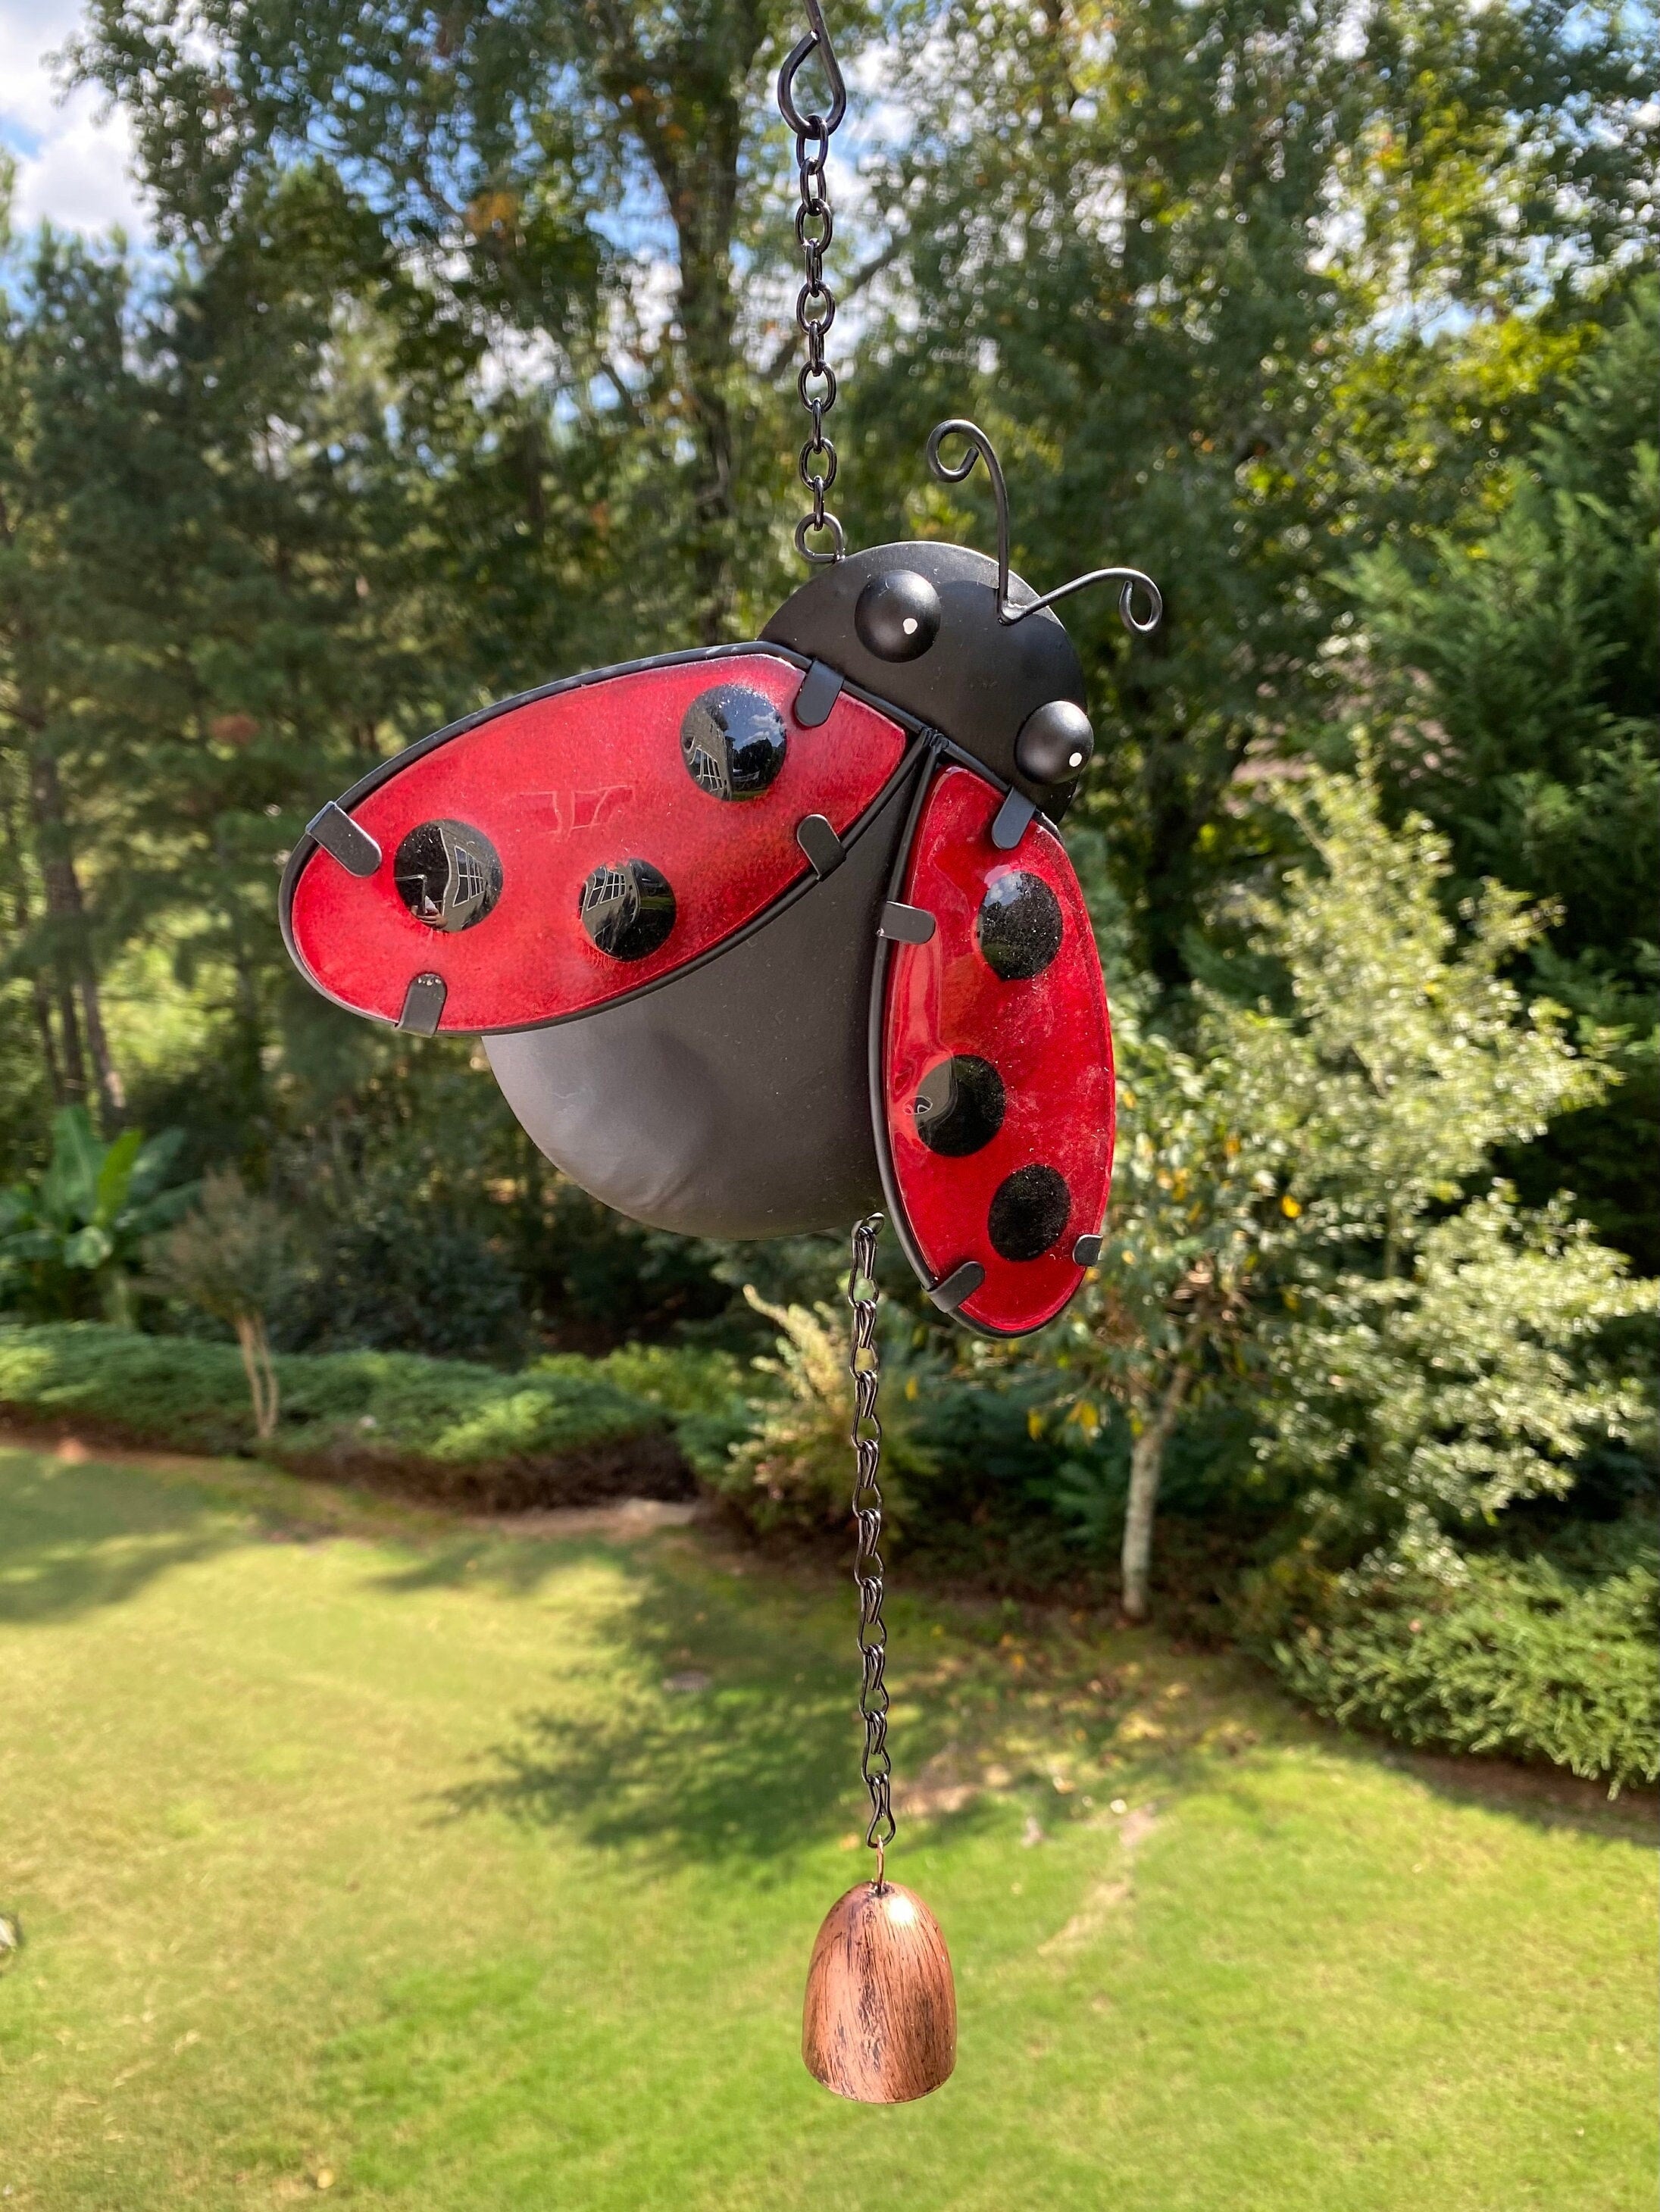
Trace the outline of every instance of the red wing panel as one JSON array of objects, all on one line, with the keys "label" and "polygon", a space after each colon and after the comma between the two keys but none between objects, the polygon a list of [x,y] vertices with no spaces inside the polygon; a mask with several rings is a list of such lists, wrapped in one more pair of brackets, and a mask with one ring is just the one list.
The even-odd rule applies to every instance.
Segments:
[{"label": "red wing panel", "polygon": [[508,709],[414,757],[351,806],[351,819],[380,847],[380,864],[364,878],[319,848],[294,883],[289,926],[297,955],[316,984],[356,1011],[397,1022],[417,977],[441,979],[442,1031],[483,1032],[544,1024],[631,993],[708,952],[765,909],[808,870],[795,830],[806,816],[821,814],[842,835],[876,797],[903,757],[906,735],[894,721],[843,694],[822,725],[802,728],[790,713],[804,673],[796,665],[762,652],[668,663],[594,679]]},{"label": "red wing panel", "polygon": [[891,943],[888,952],[883,1066],[887,1132],[895,1178],[914,1243],[938,1284],[970,1261],[984,1268],[984,1281],[958,1308],[964,1319],[997,1334],[1023,1334],[1055,1317],[1080,1285],[1085,1269],[1072,1256],[1076,1239],[1101,1231],[1110,1185],[1116,1096],[1108,1011],[1095,940],[1078,879],[1058,836],[1037,819],[1012,853],[999,852],[989,835],[1000,796],[971,772],[953,766],[939,775],[925,802],[908,861],[903,901],[933,915],[936,931],[927,944]]}]

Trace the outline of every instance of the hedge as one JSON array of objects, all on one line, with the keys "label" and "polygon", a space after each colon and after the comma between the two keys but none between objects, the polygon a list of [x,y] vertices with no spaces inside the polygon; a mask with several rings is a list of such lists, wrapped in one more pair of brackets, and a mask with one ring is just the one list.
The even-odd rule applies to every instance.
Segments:
[{"label": "hedge", "polygon": [[[295,1472],[361,1480],[453,1502],[503,1510],[591,1502],[620,1495],[690,1496],[694,1484],[674,1433],[673,1409],[606,1372],[605,1363],[561,1356],[514,1376],[477,1364],[389,1352],[278,1355],[280,1426],[259,1454]],[[99,1323],[0,1327],[0,1412],[31,1423],[73,1429],[100,1440],[217,1454],[252,1453],[256,1441],[240,1356],[230,1344],[142,1334]]]},{"label": "hedge", "polygon": [[1634,1517],[1606,1531],[1601,1559],[1495,1553],[1467,1557],[1462,1578],[1451,1584],[1414,1577],[1350,1592],[1328,1618],[1275,1640],[1265,1653],[1286,1686],[1326,1717],[1381,1730],[1411,1746],[1545,1761],[1619,1788],[1660,1778],[1660,1656],[1656,1649],[1656,1605],[1660,1594],[1660,1552],[1652,1522]]}]

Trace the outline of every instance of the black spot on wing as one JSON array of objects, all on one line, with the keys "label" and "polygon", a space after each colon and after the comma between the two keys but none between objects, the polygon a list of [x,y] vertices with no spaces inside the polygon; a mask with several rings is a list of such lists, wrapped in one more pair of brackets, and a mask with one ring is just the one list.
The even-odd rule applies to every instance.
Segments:
[{"label": "black spot on wing", "polygon": [[699,694],[684,713],[681,731],[681,750],[687,771],[702,791],[723,800],[742,799],[766,791],[782,769],[787,748],[787,732],[781,710],[763,693],[742,684],[725,684]]},{"label": "black spot on wing", "polygon": [[1072,1209],[1070,1188],[1058,1170],[1045,1165],[1031,1165],[1014,1171],[1000,1183],[989,1205],[988,1228],[992,1248],[1005,1260],[1018,1261],[1035,1260],[1049,1251],[1063,1234]]},{"label": "black spot on wing", "polygon": [[994,1066],[978,1055],[958,1054],[938,1062],[925,1077],[914,1099],[913,1112],[918,1135],[929,1150],[943,1157],[961,1158],[978,1152],[1000,1132],[1006,1110],[1005,1088]]},{"label": "black spot on wing", "polygon": [[582,926],[597,948],[611,957],[629,961],[642,959],[660,948],[673,928],[677,910],[674,891],[663,873],[644,860],[630,859],[614,865],[598,867],[587,877],[579,894],[578,909]]},{"label": "black spot on wing", "polygon": [[989,883],[976,919],[976,937],[981,953],[994,973],[1005,981],[1030,980],[1043,973],[1055,958],[1062,943],[1063,924],[1060,903],[1050,886],[1035,873],[1012,869]]}]

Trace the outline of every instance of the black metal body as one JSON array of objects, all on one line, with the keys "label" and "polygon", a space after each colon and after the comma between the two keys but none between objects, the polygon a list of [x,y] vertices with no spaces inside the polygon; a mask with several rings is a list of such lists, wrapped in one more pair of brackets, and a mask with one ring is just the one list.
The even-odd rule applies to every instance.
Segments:
[{"label": "black metal body", "polygon": [[[627,1000],[569,1022],[485,1038],[489,1063],[513,1110],[541,1150],[583,1188],[629,1217],[666,1230],[733,1239],[836,1229],[882,1200],[879,1077],[873,1080],[873,995],[886,901],[895,897],[927,751],[915,746],[867,817],[842,842],[842,863],[804,885],[716,954]],[[761,640],[812,662],[949,742],[949,749],[1058,817],[1071,795],[1071,781],[1044,786],[1019,774],[1016,738],[1031,715],[1059,699],[1082,709],[1082,670],[1061,623],[1045,611],[1014,627],[997,620],[998,564],[968,548],[923,541],[879,547],[820,569],[767,624]],[[920,577],[938,602],[938,627],[920,652],[894,630],[895,653],[873,652],[854,618],[862,595],[879,599],[891,579]],[[1016,605],[1035,595],[1012,576],[1007,588]]]},{"label": "black metal body", "polygon": [[915,746],[880,800],[842,845],[842,862],[721,952],[642,994],[555,1027],[486,1036],[485,1051],[508,1104],[538,1147],[587,1190],[629,1217],[659,1228],[724,1238],[765,1237],[840,1228],[879,1203],[881,1189],[866,1077],[866,1031],[879,918],[926,750]]},{"label": "black metal body", "polygon": [[[1081,665],[1061,620],[1045,609],[1012,625],[999,619],[1000,567],[982,553],[934,540],[885,544],[849,556],[812,576],[764,626],[761,638],[831,665],[850,683],[939,731],[1002,786],[1014,787],[1056,820],[1070,801],[1076,777],[1041,783],[1023,774],[1016,757],[1016,742],[1028,718],[1057,701],[1084,709],[1085,693]],[[914,574],[930,587],[939,604],[938,629],[925,650],[879,654],[861,636],[856,612],[866,592],[875,602],[887,580]],[[1007,577],[1009,599],[1017,607],[1037,597],[1018,577]]]}]

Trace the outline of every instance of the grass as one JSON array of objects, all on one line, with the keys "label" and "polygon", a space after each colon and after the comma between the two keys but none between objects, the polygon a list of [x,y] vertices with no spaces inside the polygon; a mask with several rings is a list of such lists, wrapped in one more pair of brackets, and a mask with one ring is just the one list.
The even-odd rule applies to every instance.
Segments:
[{"label": "grass", "polygon": [[23,1921],[27,1945],[0,1984],[0,2179],[10,2212],[260,2207],[313,2199],[430,2212],[903,2208],[903,2212],[1316,2212],[1624,2210],[1651,2202],[1654,1918],[1646,1807],[1543,1784],[1533,1797],[1320,1731],[1242,1667],[1085,1622],[906,1600],[891,1603],[898,1765],[914,1796],[894,1870],[929,1899],[953,1947],[962,2018],[958,2074],[935,2098],[897,2111],[846,2106],[813,2085],[797,2057],[801,1981],[818,1919],[859,1872],[846,1588],[783,1576],[690,1528],[633,1541],[503,1537],[252,1470],[70,1464],[20,1450],[0,1452],[0,1904]]}]

